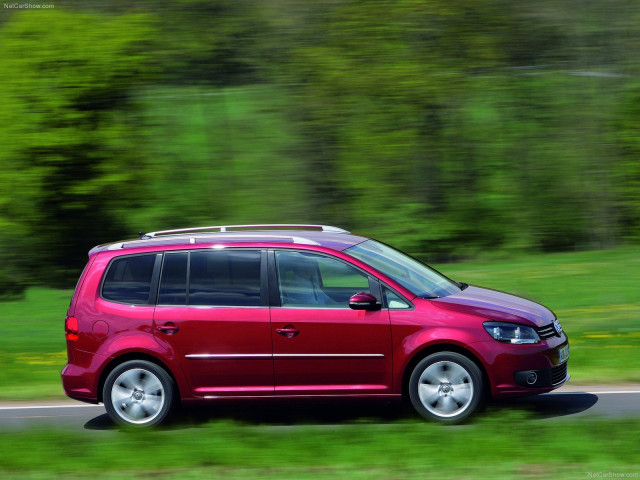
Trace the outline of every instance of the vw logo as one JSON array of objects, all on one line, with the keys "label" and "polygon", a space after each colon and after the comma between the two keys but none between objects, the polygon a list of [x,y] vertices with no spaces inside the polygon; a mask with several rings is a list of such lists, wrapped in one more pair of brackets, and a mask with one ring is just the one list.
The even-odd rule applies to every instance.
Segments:
[{"label": "vw logo", "polygon": [[562,333],[563,329],[560,323],[556,318],[553,323],[555,331],[556,331],[559,336]]}]

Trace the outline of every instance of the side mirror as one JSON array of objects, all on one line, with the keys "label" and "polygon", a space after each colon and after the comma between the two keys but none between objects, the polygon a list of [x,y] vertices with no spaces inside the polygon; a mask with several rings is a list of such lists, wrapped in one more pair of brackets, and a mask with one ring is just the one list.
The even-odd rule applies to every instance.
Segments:
[{"label": "side mirror", "polygon": [[349,305],[351,309],[358,310],[367,310],[369,311],[381,309],[381,305],[375,296],[369,293],[364,292],[360,292],[352,296],[349,301]]}]

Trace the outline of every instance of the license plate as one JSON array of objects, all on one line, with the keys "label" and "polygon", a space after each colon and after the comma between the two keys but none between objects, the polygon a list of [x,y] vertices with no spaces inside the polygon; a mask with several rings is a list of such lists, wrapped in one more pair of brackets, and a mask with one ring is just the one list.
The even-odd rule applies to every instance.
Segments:
[{"label": "license plate", "polygon": [[558,363],[561,364],[568,360],[569,356],[569,347],[570,346],[566,345],[564,346],[558,350],[559,358]]}]

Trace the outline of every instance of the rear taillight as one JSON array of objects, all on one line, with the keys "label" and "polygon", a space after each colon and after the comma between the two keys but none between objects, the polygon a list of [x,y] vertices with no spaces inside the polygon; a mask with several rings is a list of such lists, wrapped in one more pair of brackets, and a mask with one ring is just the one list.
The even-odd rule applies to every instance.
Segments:
[{"label": "rear taillight", "polygon": [[66,340],[77,340],[79,337],[79,328],[78,319],[75,317],[71,316],[66,318],[65,325]]}]

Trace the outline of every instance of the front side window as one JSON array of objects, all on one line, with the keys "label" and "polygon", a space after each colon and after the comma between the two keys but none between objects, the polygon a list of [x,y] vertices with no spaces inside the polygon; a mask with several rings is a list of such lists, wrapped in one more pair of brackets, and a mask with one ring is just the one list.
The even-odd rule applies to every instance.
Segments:
[{"label": "front side window", "polygon": [[352,266],[339,260],[325,256],[312,253],[289,251],[276,251],[276,260],[281,306],[286,307],[311,307],[315,306],[327,308],[348,308],[349,298],[358,292],[370,292],[368,276]]},{"label": "front side window", "polygon": [[120,303],[133,304],[150,304],[150,297],[151,282],[156,254],[150,254],[148,255],[140,255],[128,256],[115,259],[110,265],[102,287],[102,296],[104,299]]},{"label": "front side window", "polygon": [[418,296],[424,298],[434,298],[443,297],[462,291],[456,283],[424,264],[401,252],[374,240],[368,240],[344,250],[350,255],[360,260],[383,273]]}]

